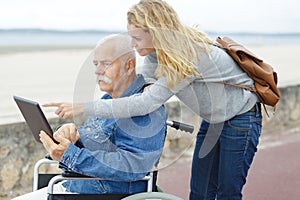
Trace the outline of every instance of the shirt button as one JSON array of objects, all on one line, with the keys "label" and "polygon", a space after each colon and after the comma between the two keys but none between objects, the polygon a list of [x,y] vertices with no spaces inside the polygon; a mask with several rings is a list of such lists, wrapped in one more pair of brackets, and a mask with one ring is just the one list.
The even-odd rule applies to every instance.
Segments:
[{"label": "shirt button", "polygon": [[94,139],[100,138],[99,137],[99,133],[95,133],[94,135]]}]

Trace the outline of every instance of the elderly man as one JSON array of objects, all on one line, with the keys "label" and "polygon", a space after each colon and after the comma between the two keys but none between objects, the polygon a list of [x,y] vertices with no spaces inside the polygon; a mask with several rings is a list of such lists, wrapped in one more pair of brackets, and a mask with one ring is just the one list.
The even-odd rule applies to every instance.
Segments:
[{"label": "elderly man", "polygon": [[[65,181],[64,183],[56,185],[55,190],[59,192],[63,191],[75,193],[117,193],[132,194],[146,191],[146,181],[139,180],[146,175],[156,163],[160,156],[163,148],[166,125],[166,114],[164,108],[162,107],[148,115],[121,119],[102,119],[95,117],[89,117],[83,126],[77,127],[73,124],[65,124],[54,133],[54,139],[60,143],[56,144],[43,130],[39,136],[45,148],[49,153],[53,159],[59,161],[61,168],[88,176],[103,178],[105,180],[97,181],[92,180],[86,181]],[[98,83],[100,90],[105,91],[104,99],[123,97],[136,94],[143,92],[145,84],[144,78],[140,75],[136,75],[135,68],[135,56],[130,44],[130,39],[124,35],[113,35],[105,38],[97,45],[94,56],[95,72],[98,77]],[[18,197],[21,199],[41,199],[42,196],[46,197],[46,189],[41,190]]]}]

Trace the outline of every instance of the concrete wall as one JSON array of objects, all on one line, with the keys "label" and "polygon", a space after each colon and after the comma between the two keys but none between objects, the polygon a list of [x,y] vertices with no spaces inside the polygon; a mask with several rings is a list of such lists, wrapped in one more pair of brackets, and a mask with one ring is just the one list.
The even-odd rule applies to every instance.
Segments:
[{"label": "concrete wall", "polygon": [[300,119],[300,85],[293,85],[295,86],[291,86],[283,88],[279,88],[281,94],[281,98],[280,101],[277,106],[276,109],[275,114],[273,109],[271,108],[268,109],[270,116],[270,118],[266,117],[264,117],[265,121],[265,125],[268,127],[280,127],[292,124],[296,122]]},{"label": "concrete wall", "polygon": [[[23,188],[28,188],[32,187],[33,169],[35,162],[44,156],[46,152],[41,144],[35,142],[27,126],[24,122],[10,124],[0,125],[0,196],[8,194],[19,190]],[[200,118],[195,115],[179,102],[175,100],[175,102],[168,103],[167,107],[169,118],[191,124],[195,126],[195,130],[193,135],[172,130],[169,130],[165,146],[164,156],[169,157],[176,156],[180,152],[185,151],[189,146],[193,145],[194,137],[198,129]],[[264,117],[264,123],[266,127],[277,126],[286,126],[296,121],[300,120],[300,85],[285,87],[280,89],[282,98],[277,107],[276,114],[272,114],[273,110],[269,108],[270,118]],[[56,118],[50,120],[52,127],[56,127],[60,124],[65,123],[68,121]]]},{"label": "concrete wall", "polygon": [[[0,125],[0,195],[10,193],[11,191],[18,190],[24,188],[28,188],[28,186],[32,186],[33,176],[33,171],[34,165],[37,161],[45,156],[46,152],[41,144],[36,142],[33,137],[28,127],[25,122],[21,122],[12,124]],[[55,119],[51,119],[50,122],[53,127],[57,126],[59,124],[65,122],[62,120],[57,118]]]}]

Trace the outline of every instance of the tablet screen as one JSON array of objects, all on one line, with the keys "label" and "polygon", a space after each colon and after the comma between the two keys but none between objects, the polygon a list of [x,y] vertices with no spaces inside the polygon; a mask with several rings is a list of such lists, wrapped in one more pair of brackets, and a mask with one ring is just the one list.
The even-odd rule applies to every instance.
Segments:
[{"label": "tablet screen", "polygon": [[[48,122],[48,121],[45,116],[38,103],[34,101],[22,98],[22,97],[15,96],[13,97],[23,116],[33,135],[36,141],[41,142],[40,139],[39,135],[41,130],[45,131],[53,140],[53,132],[51,127]],[[55,141],[54,141],[54,142],[58,143]]]}]

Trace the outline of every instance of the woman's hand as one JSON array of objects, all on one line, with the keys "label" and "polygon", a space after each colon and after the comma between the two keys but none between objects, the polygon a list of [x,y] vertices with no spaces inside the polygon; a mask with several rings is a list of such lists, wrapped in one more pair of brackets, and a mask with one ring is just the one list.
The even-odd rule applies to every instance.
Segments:
[{"label": "woman's hand", "polygon": [[44,107],[57,107],[57,109],[55,112],[60,118],[67,119],[71,118],[75,116],[82,115],[84,111],[84,105],[82,104],[75,104],[63,102],[56,102],[52,103],[49,103],[41,105]]}]

